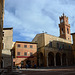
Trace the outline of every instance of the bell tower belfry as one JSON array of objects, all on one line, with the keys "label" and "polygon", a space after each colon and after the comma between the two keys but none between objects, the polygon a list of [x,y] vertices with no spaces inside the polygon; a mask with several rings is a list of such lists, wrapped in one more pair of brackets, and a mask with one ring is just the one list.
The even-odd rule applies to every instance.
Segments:
[{"label": "bell tower belfry", "polygon": [[60,38],[63,38],[67,40],[71,41],[71,39],[70,28],[70,24],[68,24],[68,17],[65,16],[63,12],[63,16],[59,17],[60,21],[59,27],[60,29]]}]

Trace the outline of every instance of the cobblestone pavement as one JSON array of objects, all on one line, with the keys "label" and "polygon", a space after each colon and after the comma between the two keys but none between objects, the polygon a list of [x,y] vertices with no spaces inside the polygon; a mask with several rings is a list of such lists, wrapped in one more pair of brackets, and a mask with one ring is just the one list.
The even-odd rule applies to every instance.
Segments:
[{"label": "cobblestone pavement", "polygon": [[63,71],[59,72],[53,72],[47,71],[49,72],[45,71],[47,72],[41,72],[37,71],[39,72],[33,72],[35,71],[29,72],[30,71],[26,72],[23,72],[23,74],[28,75],[75,75],[75,72],[70,71],[72,72],[67,71],[69,72],[65,71],[64,71],[62,72]]},{"label": "cobblestone pavement", "polygon": [[63,67],[62,69],[62,67],[54,69],[55,68],[51,69],[24,69],[20,70],[20,72],[21,70],[23,75],[25,74],[26,75],[75,75],[75,66],[73,67]]},{"label": "cobblestone pavement", "polygon": [[51,69],[52,68],[48,69],[50,68],[46,69],[21,69],[8,73],[2,74],[5,75],[75,75],[75,66],[73,67],[69,67],[59,68],[53,69],[55,68]]}]

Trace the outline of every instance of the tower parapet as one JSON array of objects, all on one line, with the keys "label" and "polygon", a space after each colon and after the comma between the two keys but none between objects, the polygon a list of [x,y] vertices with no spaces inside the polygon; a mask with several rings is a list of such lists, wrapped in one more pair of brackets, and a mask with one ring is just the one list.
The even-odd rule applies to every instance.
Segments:
[{"label": "tower parapet", "polygon": [[68,22],[68,17],[65,16],[63,12],[63,16],[59,17],[60,21],[59,27],[60,29],[60,38],[63,38],[67,40],[71,41],[71,39],[70,28],[70,24]]}]

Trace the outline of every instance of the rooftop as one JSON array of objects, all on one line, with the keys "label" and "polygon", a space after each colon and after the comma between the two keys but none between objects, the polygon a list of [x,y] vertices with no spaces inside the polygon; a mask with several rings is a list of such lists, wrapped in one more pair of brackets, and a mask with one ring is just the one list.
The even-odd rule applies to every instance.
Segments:
[{"label": "rooftop", "polygon": [[38,44],[34,42],[33,42],[21,41],[16,41],[16,43],[27,43],[34,44]]},{"label": "rooftop", "polygon": [[3,28],[3,30],[9,30],[14,28],[12,27],[8,28]]},{"label": "rooftop", "polygon": [[71,33],[71,35],[74,35],[75,33]]}]

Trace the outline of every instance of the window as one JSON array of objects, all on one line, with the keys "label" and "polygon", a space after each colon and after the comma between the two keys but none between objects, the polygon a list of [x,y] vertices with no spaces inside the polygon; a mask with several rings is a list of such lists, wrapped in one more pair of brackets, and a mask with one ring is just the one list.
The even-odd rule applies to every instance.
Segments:
[{"label": "window", "polygon": [[52,47],[52,42],[50,42],[49,45],[49,47]]},{"label": "window", "polygon": [[63,31],[63,27],[62,30],[62,35],[64,32]]},{"label": "window", "polygon": [[15,66],[15,62],[13,62],[13,66]]},{"label": "window", "polygon": [[20,52],[17,52],[17,55],[20,55]]},{"label": "window", "polygon": [[69,29],[67,27],[67,34],[69,34]]},{"label": "window", "polygon": [[25,62],[21,61],[21,65],[24,65],[24,63]]},{"label": "window", "polygon": [[69,44],[69,49],[71,49],[71,46]]},{"label": "window", "polygon": [[27,45],[24,45],[24,48],[27,48]]},{"label": "window", "polygon": [[17,47],[20,47],[20,44],[18,44]]},{"label": "window", "polygon": [[24,55],[27,56],[27,52],[25,52]]},{"label": "window", "polygon": [[4,48],[4,42],[3,44],[3,50]]},{"label": "window", "polygon": [[63,21],[63,19],[61,19],[61,24]]},{"label": "window", "polygon": [[64,43],[63,45],[63,50],[64,48]]},{"label": "window", "polygon": [[57,43],[57,48],[59,48],[59,43]]},{"label": "window", "polygon": [[34,53],[30,52],[30,56],[34,55],[32,54]]},{"label": "window", "polygon": [[34,46],[30,45],[30,49],[31,48]]}]

